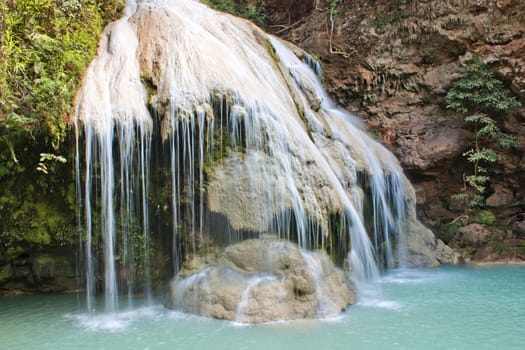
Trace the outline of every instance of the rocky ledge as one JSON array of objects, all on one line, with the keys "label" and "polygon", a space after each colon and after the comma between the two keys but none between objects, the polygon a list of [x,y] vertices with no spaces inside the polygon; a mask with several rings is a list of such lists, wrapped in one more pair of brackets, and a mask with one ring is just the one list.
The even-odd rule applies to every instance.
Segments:
[{"label": "rocky ledge", "polygon": [[347,274],[334,266],[329,257],[323,252],[307,252],[302,250],[295,244],[270,238],[247,240],[230,246],[211,263],[206,264],[195,260],[186,265],[170,284],[165,303],[166,307],[204,316],[247,323],[255,323],[306,318],[322,318],[336,315],[355,302],[355,289]]}]

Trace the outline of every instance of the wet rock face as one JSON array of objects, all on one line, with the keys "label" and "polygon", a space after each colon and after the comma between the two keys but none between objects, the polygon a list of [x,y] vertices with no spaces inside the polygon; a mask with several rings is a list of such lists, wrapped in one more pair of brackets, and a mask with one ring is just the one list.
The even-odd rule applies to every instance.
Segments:
[{"label": "wet rock face", "polygon": [[245,241],[228,247],[212,264],[202,265],[191,270],[183,269],[171,283],[165,302],[166,307],[209,317],[249,323],[257,323],[281,320],[327,317],[336,315],[355,302],[355,290],[346,273],[335,267],[326,254],[321,252],[303,252],[293,243],[266,238]]}]

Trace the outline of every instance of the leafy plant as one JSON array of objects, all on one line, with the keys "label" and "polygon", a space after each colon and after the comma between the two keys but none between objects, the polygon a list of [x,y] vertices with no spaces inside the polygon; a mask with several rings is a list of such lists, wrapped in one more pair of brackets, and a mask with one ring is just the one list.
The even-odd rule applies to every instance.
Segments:
[{"label": "leafy plant", "polygon": [[[124,4],[123,0],[100,1],[90,0],[72,0],[66,1],[48,0],[3,1],[0,5],[0,13],[2,18],[0,54],[0,124],[13,115],[20,119],[32,119],[32,124],[25,124],[26,129],[36,138],[40,138],[56,150],[65,139],[67,128],[67,117],[71,112],[73,98],[84,70],[95,53],[99,36],[105,23],[106,10],[116,11],[110,17],[115,17]],[[0,131],[3,138],[8,133]]]},{"label": "leafy plant", "polygon": [[504,86],[503,82],[496,78],[486,65],[476,60],[469,60],[459,70],[463,77],[456,81],[446,94],[447,108],[463,114],[466,122],[472,124],[474,128],[474,139],[472,147],[463,154],[472,165],[472,174],[463,174],[463,187],[461,193],[455,194],[453,198],[464,201],[467,213],[470,207],[484,207],[486,188],[490,178],[485,164],[495,164],[502,156],[500,149],[515,147],[519,144],[514,136],[507,134],[499,128],[497,118],[513,108],[520,106],[519,102],[509,94],[509,90]]},{"label": "leafy plant", "polygon": [[40,161],[37,166],[35,170],[48,174],[48,163],[51,162],[56,162],[65,163],[68,161],[62,156],[57,155],[50,153],[41,153],[40,156]]},{"label": "leafy plant", "polygon": [[253,22],[259,26],[264,27],[266,19],[265,8],[265,1],[263,0],[203,0],[207,5],[217,10],[225,12],[241,17],[245,18]]},{"label": "leafy plant", "polygon": [[485,210],[479,210],[476,216],[475,221],[479,223],[484,225],[491,226],[495,224],[496,222],[496,218],[494,214],[489,210],[483,209]]},{"label": "leafy plant", "polygon": [[[0,224],[0,270],[3,263],[45,246],[56,246],[76,241],[77,235],[74,220],[75,190],[70,167],[61,164],[71,155],[66,148],[61,150],[66,157],[56,156],[67,135],[68,121],[77,87],[85,69],[96,52],[99,35],[108,21],[120,16],[125,0],[9,0],[0,2]],[[41,176],[42,172],[48,172],[49,176]]]}]

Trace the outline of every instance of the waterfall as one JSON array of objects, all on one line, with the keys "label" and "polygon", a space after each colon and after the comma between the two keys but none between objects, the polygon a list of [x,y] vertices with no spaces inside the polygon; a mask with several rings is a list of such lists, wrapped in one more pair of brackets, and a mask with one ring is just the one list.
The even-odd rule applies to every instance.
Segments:
[{"label": "waterfall", "polygon": [[216,247],[267,234],[296,242],[304,250],[326,249],[338,262],[348,261],[357,283],[376,278],[380,267],[392,267],[404,260],[396,254],[404,250],[403,226],[407,218],[406,182],[399,165],[392,154],[368,135],[357,118],[335,105],[320,84],[321,66],[306,53],[267,34],[248,22],[210,9],[194,0],[129,2],[123,18],[107,26],[101,39],[97,58],[91,63],[77,97],[76,135],[77,153],[77,190],[81,196],[83,237],[81,241],[86,268],[87,309],[94,310],[94,296],[103,286],[107,311],[118,311],[120,296],[142,294],[151,299],[156,248],[171,256],[173,274],[192,257],[204,256]]}]

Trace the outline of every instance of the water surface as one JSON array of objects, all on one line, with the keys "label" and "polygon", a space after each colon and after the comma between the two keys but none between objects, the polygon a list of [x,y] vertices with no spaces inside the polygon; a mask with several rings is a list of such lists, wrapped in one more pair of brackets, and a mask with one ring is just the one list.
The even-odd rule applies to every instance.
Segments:
[{"label": "water surface", "polygon": [[525,266],[497,266],[492,267],[446,267],[429,270],[394,270],[381,278],[380,291],[367,292],[358,305],[354,305],[336,319],[287,322],[250,326],[198,317],[164,309],[160,303],[149,306],[138,306],[141,301],[135,300],[135,306],[120,305],[121,311],[115,314],[105,314],[101,311],[89,316],[84,310],[84,298],[80,295],[49,295],[0,297],[0,349],[109,349],[113,350],[124,349],[258,349],[285,350],[355,349],[522,349],[525,341]]}]

